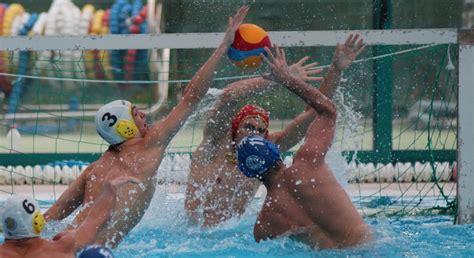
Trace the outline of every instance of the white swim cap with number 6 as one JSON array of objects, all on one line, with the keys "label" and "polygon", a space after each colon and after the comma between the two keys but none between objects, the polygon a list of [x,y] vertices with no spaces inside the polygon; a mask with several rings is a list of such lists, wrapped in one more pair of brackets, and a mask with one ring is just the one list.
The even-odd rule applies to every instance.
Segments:
[{"label": "white swim cap with number 6", "polygon": [[29,197],[21,196],[14,196],[4,202],[2,209],[2,213],[1,217],[2,221],[3,231],[5,239],[19,239],[35,237],[39,237],[42,230],[45,224],[45,221],[38,204],[35,200]]},{"label": "white swim cap with number 6", "polygon": [[130,102],[123,100],[116,100],[105,105],[100,108],[96,114],[95,119],[96,130],[101,137],[111,145],[120,143],[131,138],[133,138],[139,134],[139,131],[134,121],[132,113],[132,105]]}]

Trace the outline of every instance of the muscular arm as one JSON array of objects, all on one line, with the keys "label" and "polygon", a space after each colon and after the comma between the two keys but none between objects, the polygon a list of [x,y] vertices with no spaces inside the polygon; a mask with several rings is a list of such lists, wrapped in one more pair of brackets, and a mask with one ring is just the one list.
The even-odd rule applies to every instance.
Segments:
[{"label": "muscular arm", "polygon": [[280,49],[276,48],[276,56],[275,58],[267,48],[268,57],[267,61],[272,71],[270,79],[282,84],[305,101],[310,106],[317,112],[318,116],[311,125],[306,135],[306,143],[300,148],[295,157],[295,162],[299,157],[303,161],[305,156],[310,155],[314,156],[321,155],[325,155],[332,142],[332,139],[334,135],[336,119],[337,116],[335,104],[317,89],[298,79],[291,75],[287,66],[284,51]]},{"label": "muscular arm", "polygon": [[222,59],[226,54],[229,47],[233,40],[236,31],[245,17],[248,11],[248,7],[245,6],[240,8],[234,18],[230,18],[228,27],[223,41],[206,62],[193,77],[191,81],[186,88],[182,98],[175,108],[171,111],[169,115],[155,124],[145,136],[145,147],[155,147],[159,146],[166,147],[173,137],[178,131],[197,106],[199,102],[208,90],[212,82],[216,70]]},{"label": "muscular arm", "polygon": [[72,248],[74,252],[75,252],[94,242],[100,229],[107,221],[111,214],[116,202],[116,188],[128,182],[138,184],[139,182],[135,177],[119,177],[105,184],[102,189],[101,193],[92,206],[87,217],[77,229],[62,232],[55,236],[53,240],[58,241],[57,243],[63,246]]},{"label": "muscular arm", "polygon": [[[303,139],[308,128],[311,123],[315,118],[317,113],[312,107],[308,105],[305,110],[289,123],[283,130],[273,133],[269,136],[270,140],[279,145],[282,151],[286,151],[290,149]],[[322,94],[329,98],[332,98],[340,80],[341,72],[333,63],[330,67],[319,89]]]},{"label": "muscular arm", "polygon": [[85,189],[86,181],[85,179],[87,172],[91,167],[82,172],[80,176],[67,188],[56,202],[48,209],[44,215],[46,221],[57,220],[61,220],[67,217],[78,207],[82,204]]},{"label": "muscular arm", "polygon": [[332,118],[336,116],[336,107],[334,103],[317,89],[311,86],[303,81],[293,77],[288,77],[287,80],[283,81],[283,85],[287,87],[291,91],[297,95],[305,101],[310,106],[315,109],[319,116],[327,116]]},{"label": "muscular arm", "polygon": [[309,127],[306,134],[306,138],[305,142],[296,153],[294,158],[294,162],[297,162],[298,160],[305,161],[321,162],[324,158],[331,145],[334,138],[337,114],[335,104],[330,99],[323,95],[320,91],[301,81],[292,78],[287,81],[286,86],[311,106],[318,114]]}]

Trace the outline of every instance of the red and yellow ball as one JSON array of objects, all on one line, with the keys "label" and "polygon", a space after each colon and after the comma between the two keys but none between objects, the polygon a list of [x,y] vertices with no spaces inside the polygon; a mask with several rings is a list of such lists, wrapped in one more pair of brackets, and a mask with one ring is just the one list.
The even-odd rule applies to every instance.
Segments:
[{"label": "red and yellow ball", "polygon": [[250,70],[258,68],[261,65],[262,61],[261,53],[265,54],[264,47],[271,48],[271,42],[267,33],[264,29],[254,24],[242,24],[236,32],[234,41],[230,48],[228,52],[228,56],[231,61],[238,67],[244,70]]}]

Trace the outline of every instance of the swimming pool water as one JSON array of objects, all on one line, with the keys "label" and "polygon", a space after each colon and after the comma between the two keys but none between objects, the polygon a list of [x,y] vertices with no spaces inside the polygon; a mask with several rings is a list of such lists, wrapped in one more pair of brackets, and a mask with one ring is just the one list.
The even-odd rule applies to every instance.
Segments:
[{"label": "swimming pool water", "polygon": [[445,217],[386,219],[379,219],[367,220],[375,232],[375,241],[369,245],[343,250],[330,250],[318,251],[312,250],[300,243],[287,239],[282,239],[263,242],[259,244],[255,243],[252,236],[253,218],[247,217],[237,223],[230,223],[214,230],[207,230],[191,229],[177,223],[157,228],[141,229],[132,233],[115,252],[118,257],[348,257],[448,257],[472,257],[474,254],[472,226],[452,226],[451,218]]},{"label": "swimming pool water", "polygon": [[[341,250],[313,250],[298,242],[285,238],[257,243],[253,239],[253,227],[258,210],[263,200],[258,198],[253,202],[245,214],[239,219],[232,219],[215,228],[203,229],[188,225],[183,208],[184,194],[158,191],[143,219],[114,251],[115,257],[268,257],[448,257],[474,257],[474,225],[453,225],[453,218],[449,216],[409,217],[382,217],[365,219],[373,229],[375,237],[373,242],[363,246]],[[51,224],[45,237],[52,237]],[[54,231],[58,231],[60,227],[53,224]]]},{"label": "swimming pool water", "polygon": [[365,257],[435,257],[452,256],[457,257],[474,256],[474,225],[453,225],[453,218],[449,216],[373,218],[366,219],[373,229],[375,234],[375,240],[371,243],[364,246],[342,250],[333,250],[315,251],[300,243],[286,238],[258,243],[253,240],[253,227],[258,210],[263,200],[255,200],[242,218],[229,221],[215,228],[209,229],[196,228],[188,225],[183,210],[183,196],[179,194],[170,194],[162,193],[164,196],[155,196],[152,204],[142,220],[114,253],[120,257],[344,257],[348,256]]}]

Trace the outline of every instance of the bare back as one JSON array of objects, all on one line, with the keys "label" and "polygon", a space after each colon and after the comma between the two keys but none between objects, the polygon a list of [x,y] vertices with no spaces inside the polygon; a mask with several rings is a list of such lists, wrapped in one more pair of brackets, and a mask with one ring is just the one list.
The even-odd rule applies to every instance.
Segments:
[{"label": "bare back", "polygon": [[[291,236],[304,242],[313,247],[326,248],[334,248],[350,246],[362,243],[371,238],[371,230],[364,222],[345,191],[338,183],[332,171],[325,162],[326,154],[329,150],[335,134],[336,114],[335,109],[329,101],[316,92],[316,97],[324,100],[315,105],[321,112],[311,124],[307,131],[305,141],[294,156],[292,166],[288,168],[281,164],[269,171],[268,176],[264,178],[264,183],[267,188],[267,196],[254,229],[254,235],[257,241],[284,235]],[[321,107],[324,103],[329,105]]]},{"label": "bare back", "polygon": [[313,247],[326,248],[333,248],[351,246],[370,238],[370,230],[352,204],[350,199],[343,188],[338,183],[329,167],[324,163],[316,165],[312,165],[305,162],[297,162],[289,168],[281,167],[268,190],[267,196],[254,229],[254,234],[257,241],[274,238],[278,236],[291,236],[304,242]]}]

